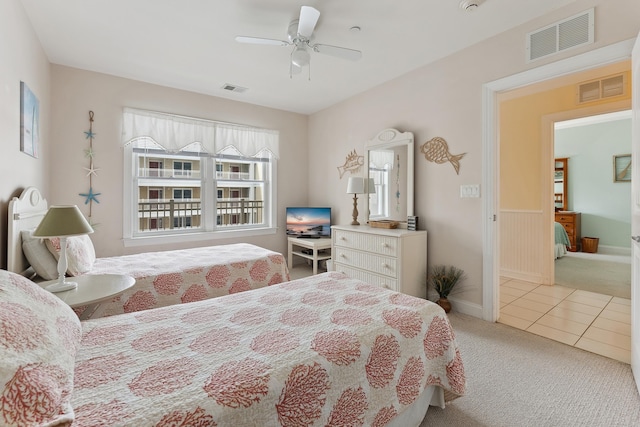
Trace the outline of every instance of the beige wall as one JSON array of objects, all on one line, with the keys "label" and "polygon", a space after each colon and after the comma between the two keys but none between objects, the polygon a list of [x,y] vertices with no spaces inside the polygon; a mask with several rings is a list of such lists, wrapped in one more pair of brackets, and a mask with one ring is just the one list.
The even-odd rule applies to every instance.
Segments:
[{"label": "beige wall", "polygon": [[[500,195],[501,209],[541,210],[544,203],[542,195],[549,190],[541,188],[540,174],[544,167],[548,167],[548,159],[542,159],[542,125],[544,116],[566,111],[575,111],[575,117],[588,114],[599,106],[616,103],[616,109],[621,108],[617,105],[624,100],[624,108],[631,108],[630,76],[630,60],[624,62],[573,75],[566,84],[553,88],[545,88],[544,84],[534,85],[526,90],[515,90],[498,97],[505,100],[500,103]],[[586,82],[624,73],[626,83],[625,94],[618,96],[581,104],[577,103],[577,85]],[[608,111],[608,107],[601,107]]]},{"label": "beige wall", "polygon": [[[429,231],[429,264],[443,263],[454,264],[466,271],[469,290],[457,297],[470,304],[480,305],[482,301],[482,199],[460,199],[459,188],[461,184],[480,184],[482,180],[482,88],[483,84],[555,61],[635,37],[640,29],[640,3],[636,0],[578,0],[545,16],[432,64],[414,71],[308,117],[65,67],[53,66],[51,72],[51,120],[46,106],[43,112],[43,157],[49,162],[35,161],[18,152],[18,89],[20,80],[33,80],[32,88],[48,106],[49,67],[29,26],[18,0],[7,0],[0,7],[1,56],[0,79],[5,96],[0,102],[4,112],[0,119],[3,153],[7,150],[9,160],[0,173],[0,195],[4,202],[24,186],[35,185],[45,189],[50,202],[82,204],[84,200],[78,194],[88,189],[83,150],[87,144],[83,132],[88,129],[88,110],[95,111],[95,166],[100,168],[93,189],[102,193],[92,215],[101,228],[92,236],[100,257],[133,251],[122,247],[122,150],[120,146],[120,110],[125,106],[149,109],[278,129],[281,133],[281,156],[278,181],[279,213],[288,205],[304,204],[333,206],[334,222],[346,223],[351,221],[351,197],[345,193],[347,174],[340,180],[337,168],[352,149],[363,155],[366,141],[388,126],[414,132],[416,138],[415,211],[421,228]],[[525,34],[596,5],[596,43],[530,64],[525,63]],[[419,146],[437,135],[448,141],[452,154],[467,153],[461,161],[460,175],[456,175],[450,164],[429,164],[419,151]],[[272,249],[286,251],[283,230],[279,235],[247,240]],[[284,214],[278,224],[284,225]]]},{"label": "beige wall", "polygon": [[[50,110],[50,70],[49,63],[29,22],[19,0],[1,0],[0,5],[0,156],[1,161],[0,172],[0,265],[6,269],[7,213],[8,203],[12,197],[19,196],[24,187],[35,186],[41,188],[47,198],[49,191],[49,157],[51,152],[49,134]],[[39,154],[37,159],[20,152],[20,81],[24,81],[38,98],[40,103],[40,129]]]},{"label": "beige wall", "polygon": [[[429,230],[428,264],[453,264],[465,270],[467,276],[465,292],[456,297],[476,307],[482,304],[483,221],[482,199],[459,198],[461,184],[481,184],[483,175],[482,166],[482,88],[484,84],[571,56],[635,37],[640,29],[640,2],[635,0],[577,1],[571,5],[432,64],[414,71],[311,116],[309,126],[310,179],[310,202],[331,204],[340,222],[345,223],[350,219],[350,197],[341,190],[346,187],[346,177],[340,179],[335,167],[342,164],[348,152],[354,149],[362,153],[367,140],[386,127],[395,127],[401,130],[414,132],[416,141],[415,186],[415,213],[419,218],[419,228]],[[527,33],[583,11],[596,5],[596,40],[594,44],[529,64],[525,62],[525,42]],[[450,164],[428,163],[419,151],[419,146],[436,135],[445,138],[452,154],[467,153],[461,161],[460,174],[456,175]]]},{"label": "beige wall", "polygon": [[121,143],[121,120],[123,107],[138,108],[279,130],[280,134],[280,158],[278,162],[278,223],[280,227],[277,235],[241,239],[285,254],[284,213],[285,207],[291,205],[303,205],[307,203],[307,164],[299,159],[307,159],[307,116],[228,100],[67,67],[52,65],[51,70],[53,108],[51,130],[52,143],[56,148],[51,157],[54,178],[51,184],[51,202],[77,204],[87,216],[88,209],[79,193],[86,193],[90,187],[87,173],[88,161],[83,150],[89,147],[83,131],[89,130],[89,110],[94,112],[93,130],[96,136],[93,142],[94,166],[99,169],[93,180],[93,192],[101,193],[92,209],[92,222],[97,224],[96,232],[91,235],[98,256],[109,256],[153,250],[173,249],[235,242],[239,239],[222,239],[161,246],[125,248],[122,243],[123,203],[123,151]]}]

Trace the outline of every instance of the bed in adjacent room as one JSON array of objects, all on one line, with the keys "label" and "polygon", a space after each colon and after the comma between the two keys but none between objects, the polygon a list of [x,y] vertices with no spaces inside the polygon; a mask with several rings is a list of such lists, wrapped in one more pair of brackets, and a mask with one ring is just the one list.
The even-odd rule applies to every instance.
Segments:
[{"label": "bed in adjacent room", "polygon": [[554,253],[554,259],[560,258],[567,254],[567,247],[570,246],[570,241],[567,233],[565,229],[561,223],[554,222],[554,234],[555,238]]},{"label": "bed in adjacent room", "polygon": [[[88,235],[68,238],[67,255],[70,275],[93,274],[122,274],[132,276],[136,281],[135,285],[110,301],[102,302],[90,318],[94,318],[195,301],[263,287],[290,280],[285,257],[280,253],[246,243],[213,246],[181,250],[150,252],[114,257],[96,258],[92,242]],[[57,252],[56,239],[45,240],[36,238],[30,235],[47,211],[47,202],[36,188],[30,186],[17,198],[12,199],[9,206],[8,246],[8,270],[19,273],[35,271],[41,280],[52,280],[57,278]],[[84,308],[77,308],[78,315]]]},{"label": "bed in adjacent room", "polygon": [[9,425],[72,423],[76,426],[105,425],[165,426],[174,425],[241,426],[296,426],[329,425],[407,426],[420,424],[430,404],[444,407],[445,401],[464,395],[466,383],[461,354],[446,313],[436,304],[331,272],[233,295],[80,322],[71,309],[58,298],[21,275],[0,270],[0,322],[7,333],[0,335],[0,359],[6,362],[0,373],[0,420]]}]

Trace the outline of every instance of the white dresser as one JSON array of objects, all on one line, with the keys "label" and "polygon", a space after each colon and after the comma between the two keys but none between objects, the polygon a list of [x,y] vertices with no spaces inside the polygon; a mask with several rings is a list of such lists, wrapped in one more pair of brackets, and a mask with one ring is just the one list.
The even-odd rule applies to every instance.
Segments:
[{"label": "white dresser", "polygon": [[333,269],[354,278],[390,289],[422,298],[426,298],[427,252],[427,231],[409,231],[405,229],[389,229],[373,228],[365,225],[355,226],[348,225],[342,226],[332,226],[332,247]]}]

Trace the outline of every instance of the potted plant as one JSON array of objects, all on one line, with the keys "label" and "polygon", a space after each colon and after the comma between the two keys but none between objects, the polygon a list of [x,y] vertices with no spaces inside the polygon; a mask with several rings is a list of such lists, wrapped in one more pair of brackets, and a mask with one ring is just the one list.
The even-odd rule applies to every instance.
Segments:
[{"label": "potted plant", "polygon": [[464,274],[463,270],[454,266],[440,265],[435,265],[430,270],[428,281],[429,285],[436,291],[440,298],[435,302],[439,305],[448,313],[451,309],[451,305],[447,298],[449,296],[458,282],[463,278]]}]

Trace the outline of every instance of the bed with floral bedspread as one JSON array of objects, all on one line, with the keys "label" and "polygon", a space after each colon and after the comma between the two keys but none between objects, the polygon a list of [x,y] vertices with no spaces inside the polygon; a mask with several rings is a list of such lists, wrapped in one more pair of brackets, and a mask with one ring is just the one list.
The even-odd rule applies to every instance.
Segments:
[{"label": "bed with floral bedspread", "polygon": [[289,280],[289,273],[285,258],[282,254],[250,244],[239,243],[234,244],[158,252],[148,252],[139,254],[104,258],[97,258],[88,274],[126,274],[136,279],[136,284],[131,288],[110,301],[100,304],[90,318],[94,318],[143,310],[181,303],[192,302],[254,289],[279,283]]},{"label": "bed with floral bedspread", "polygon": [[222,297],[80,322],[60,300],[18,274],[0,272],[0,321],[7,332],[0,337],[0,360],[9,361],[0,372],[0,420],[9,425],[52,425],[58,423],[76,426],[104,425],[115,426],[392,426],[426,389],[436,389],[453,399],[465,393],[464,367],[453,331],[443,310],[431,302],[370,285],[337,273],[328,273]]},{"label": "bed with floral bedspread", "polygon": [[[68,267],[66,275],[125,274],[137,279],[134,286],[112,300],[101,303],[90,317],[94,318],[200,300],[263,287],[289,280],[289,273],[284,255],[277,252],[247,243],[229,244],[179,250],[147,252],[130,255],[107,257],[97,257],[91,238],[87,235],[68,237],[66,251]],[[33,236],[33,232],[47,212],[48,203],[36,187],[27,187],[19,197],[14,197],[9,204],[7,247],[7,270],[25,275],[36,274],[38,280],[53,280],[58,278],[58,262],[60,250],[60,238],[41,239]],[[76,311],[84,316],[83,308],[79,307]]]}]

